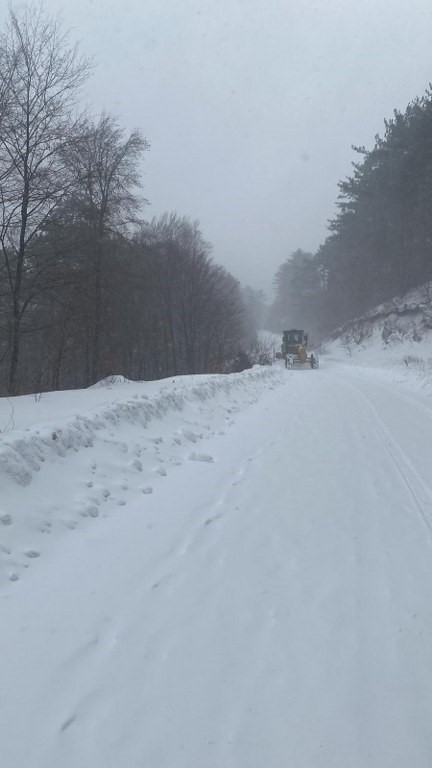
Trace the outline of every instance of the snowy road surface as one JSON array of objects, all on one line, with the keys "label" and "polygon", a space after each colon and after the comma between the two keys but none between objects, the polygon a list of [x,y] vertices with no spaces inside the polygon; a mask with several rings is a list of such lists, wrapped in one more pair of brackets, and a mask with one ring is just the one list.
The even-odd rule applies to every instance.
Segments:
[{"label": "snowy road surface", "polygon": [[[151,422],[141,438],[135,425],[113,424],[111,437],[47,462],[29,484],[21,485],[5,474],[0,534],[19,530],[4,556],[0,598],[0,762],[6,768],[341,768],[429,768],[432,764],[432,473],[431,469],[432,403],[426,396],[405,391],[390,382],[335,366],[315,372],[279,370],[247,381],[243,390],[187,404],[183,410]],[[139,452],[145,438],[152,451],[154,482],[134,486],[132,464],[126,466],[124,456]],[[78,485],[107,500],[72,525]],[[38,513],[25,528],[19,529],[20,510],[34,504]],[[39,494],[46,487],[46,531],[35,530],[44,510]],[[132,443],[127,442],[127,431],[135,429]]]}]

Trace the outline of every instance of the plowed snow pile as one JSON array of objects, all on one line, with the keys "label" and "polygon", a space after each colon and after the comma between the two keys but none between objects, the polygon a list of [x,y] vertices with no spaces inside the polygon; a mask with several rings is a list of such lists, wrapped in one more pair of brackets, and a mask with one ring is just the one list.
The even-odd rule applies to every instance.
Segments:
[{"label": "plowed snow pile", "polygon": [[284,380],[280,367],[255,368],[237,375],[187,376],[155,382],[132,383],[121,377],[112,377],[88,390],[51,393],[0,400],[0,584],[4,579],[17,580],[25,568],[52,546],[52,539],[68,530],[76,528],[86,518],[105,516],[125,505],[133,493],[151,494],[154,485],[185,461],[212,462],[213,458],[205,449],[205,439],[230,428],[233,414],[255,402],[265,388],[280,385]]}]

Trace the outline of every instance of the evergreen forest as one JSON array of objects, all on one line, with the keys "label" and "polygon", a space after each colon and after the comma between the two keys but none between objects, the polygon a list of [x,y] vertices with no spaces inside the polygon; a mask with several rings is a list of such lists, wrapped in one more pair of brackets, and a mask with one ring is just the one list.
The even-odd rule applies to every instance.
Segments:
[{"label": "evergreen forest", "polygon": [[281,265],[274,278],[276,297],[270,311],[270,325],[275,330],[285,325],[309,328],[318,340],[340,325],[361,315],[376,305],[405,293],[416,286],[424,285],[427,293],[432,277],[432,91],[430,87],[422,97],[413,99],[404,113],[395,110],[392,118],[385,121],[384,136],[377,135],[372,149],[353,147],[358,157],[351,176],[340,182],[336,216],[329,223],[329,235],[314,255],[298,249]]}]

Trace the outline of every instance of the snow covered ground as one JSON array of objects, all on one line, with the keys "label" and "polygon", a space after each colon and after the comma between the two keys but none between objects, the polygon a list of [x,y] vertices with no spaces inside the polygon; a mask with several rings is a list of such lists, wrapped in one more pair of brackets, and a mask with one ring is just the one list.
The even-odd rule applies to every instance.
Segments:
[{"label": "snow covered ground", "polygon": [[377,364],[332,347],[320,370],[288,371],[278,365],[227,376],[195,376],[140,383],[110,381],[89,390],[0,400],[0,761],[6,768],[337,768],[429,768],[432,764],[432,469],[431,464],[432,392],[425,372],[398,363],[380,371]]}]

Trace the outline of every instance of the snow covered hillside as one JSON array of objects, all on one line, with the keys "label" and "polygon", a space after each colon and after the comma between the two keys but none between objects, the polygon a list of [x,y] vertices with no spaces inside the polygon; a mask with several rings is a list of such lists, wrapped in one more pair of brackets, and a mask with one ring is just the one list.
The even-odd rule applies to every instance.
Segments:
[{"label": "snow covered hillside", "polygon": [[336,361],[339,351],[333,349],[318,371],[287,370],[279,364],[227,376],[195,376],[139,383],[113,379],[88,390],[0,400],[0,758],[6,768],[286,768],[430,768],[432,752],[432,622],[431,599],[432,569],[432,394],[416,370],[405,367],[412,378],[400,382],[400,364],[386,371]]},{"label": "snow covered hillside", "polygon": [[324,346],[327,356],[334,360],[346,362],[353,365],[397,372],[412,385],[415,379],[420,386],[429,387],[432,376],[432,299],[430,286],[426,285],[411,291],[402,297],[397,297],[371,310],[362,317],[348,323],[335,331],[331,338]]}]

